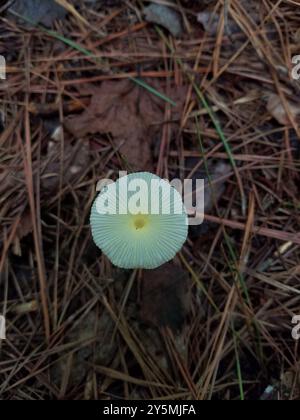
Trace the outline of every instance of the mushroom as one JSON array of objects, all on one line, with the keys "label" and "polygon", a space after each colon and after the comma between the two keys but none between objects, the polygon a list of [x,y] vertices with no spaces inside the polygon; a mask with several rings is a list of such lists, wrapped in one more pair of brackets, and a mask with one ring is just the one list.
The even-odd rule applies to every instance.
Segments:
[{"label": "mushroom", "polygon": [[172,259],[181,248],[186,240],[188,231],[188,219],[186,210],[179,192],[166,181],[155,175],[147,172],[140,172],[124,176],[106,186],[101,190],[93,204],[90,219],[92,234],[95,243],[111,261],[116,266],[127,269],[139,268],[154,269]]}]

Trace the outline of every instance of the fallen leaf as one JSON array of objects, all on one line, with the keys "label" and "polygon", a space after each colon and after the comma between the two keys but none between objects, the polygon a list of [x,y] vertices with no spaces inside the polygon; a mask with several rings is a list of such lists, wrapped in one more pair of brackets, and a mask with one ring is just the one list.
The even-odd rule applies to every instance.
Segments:
[{"label": "fallen leaf", "polygon": [[217,34],[220,19],[220,15],[218,14],[214,14],[208,11],[204,11],[197,14],[197,21],[202,24],[202,25],[204,29],[209,35],[213,36]]},{"label": "fallen leaf", "polygon": [[29,20],[33,23],[36,24],[40,23],[48,27],[50,27],[55,19],[63,19],[66,15],[66,11],[63,7],[58,4],[53,0],[42,0],[44,1],[36,0],[15,0],[9,10],[16,13],[21,16]]},{"label": "fallen leaf", "polygon": [[[99,88],[93,87],[91,101],[88,107],[82,114],[68,117],[65,121],[65,127],[76,137],[82,137],[89,133],[91,134],[98,133],[111,135],[115,146],[134,170],[150,170],[152,167],[152,154],[151,149],[153,141],[161,130],[161,127],[164,120],[164,109],[161,103],[151,93],[127,80],[113,81],[103,82]],[[173,99],[178,100],[178,104],[172,111],[175,119],[179,114],[185,97],[184,92],[186,87],[174,89],[172,93]],[[86,97],[87,90],[83,92]]]},{"label": "fallen leaf", "polygon": [[[221,16],[219,14],[208,11],[205,11],[197,14],[197,21],[202,24],[203,27],[205,31],[206,32],[211,36],[215,36],[218,32],[219,25]],[[239,27],[232,19],[228,19],[226,29],[230,34],[232,34],[240,32],[240,28]]]},{"label": "fallen leaf", "polygon": [[143,272],[141,299],[141,318],[145,321],[157,327],[169,327],[175,332],[181,329],[187,313],[189,296],[188,285],[188,274],[179,267],[170,262],[154,270],[147,270]]},{"label": "fallen leaf", "polygon": [[[210,35],[214,36],[218,33],[218,29],[221,17],[224,17],[220,14],[216,13],[212,10],[206,10],[197,14],[197,21],[203,25],[205,31]],[[239,0],[240,5],[244,8],[248,15],[254,22],[259,23],[259,15],[257,5],[253,2],[249,2],[249,0]],[[231,35],[237,33],[242,32],[241,28],[231,16],[230,12],[225,20],[225,26],[224,30],[227,35]]]},{"label": "fallen leaf", "polygon": [[[278,95],[272,93],[269,97],[267,105],[267,109],[270,114],[277,120],[279,124],[286,125],[291,125],[291,123],[284,106],[281,99]],[[287,102],[287,105],[291,115],[295,118],[300,114],[300,110],[299,105],[297,105],[291,102]]]},{"label": "fallen leaf", "polygon": [[147,22],[150,22],[155,24],[160,25],[167,29],[174,37],[178,37],[183,33],[182,22],[180,16],[177,12],[169,7],[159,4],[153,3],[144,9],[145,18]]}]

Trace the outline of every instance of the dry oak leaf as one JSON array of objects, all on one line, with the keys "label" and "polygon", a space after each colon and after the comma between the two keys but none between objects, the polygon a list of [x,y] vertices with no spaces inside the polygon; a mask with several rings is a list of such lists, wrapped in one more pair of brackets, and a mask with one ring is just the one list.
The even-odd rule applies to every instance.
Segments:
[{"label": "dry oak leaf", "polygon": [[55,19],[63,19],[66,15],[66,10],[62,6],[58,4],[53,0],[42,0],[44,1],[36,0],[14,0],[10,9],[12,11],[17,13],[25,18],[30,20],[35,24],[41,23],[47,27],[51,27]]},{"label": "dry oak leaf", "polygon": [[[164,103],[159,102],[154,96],[142,88],[127,80],[120,81],[111,81],[103,82],[100,87],[93,87],[93,91],[90,105],[83,113],[78,116],[71,116],[66,119],[64,127],[76,137],[82,137],[89,133],[90,134],[99,133],[112,135],[114,143],[126,160],[134,170],[144,170],[152,168],[152,156],[151,149],[153,141],[160,131],[164,120]],[[179,96],[177,90],[174,94]],[[178,113],[178,109],[173,110]],[[182,95],[183,99],[186,97]]]}]

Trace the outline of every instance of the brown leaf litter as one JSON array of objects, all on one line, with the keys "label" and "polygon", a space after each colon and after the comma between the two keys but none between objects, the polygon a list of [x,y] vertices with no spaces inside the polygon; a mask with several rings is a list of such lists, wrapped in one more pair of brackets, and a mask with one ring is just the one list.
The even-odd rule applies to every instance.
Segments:
[{"label": "brown leaf litter", "polygon": [[[92,95],[90,104],[82,114],[68,117],[65,121],[65,128],[77,138],[96,133],[107,134],[112,135],[114,147],[118,149],[132,169],[137,170],[150,170],[152,167],[152,154],[151,149],[154,141],[159,141],[159,137],[164,119],[164,103],[152,94],[128,80],[120,81],[106,81],[102,83],[100,87],[92,87],[88,90]],[[173,114],[173,121],[178,120],[185,98],[186,87],[175,87],[168,96],[176,102],[177,106],[172,108]],[[157,89],[162,91],[162,86],[158,85]]]},{"label": "brown leaf litter", "polygon": [[141,318],[146,322],[159,327],[169,327],[175,332],[181,329],[187,313],[189,294],[188,284],[189,276],[182,268],[172,263],[167,263],[156,269],[144,271],[143,275],[141,297]]},{"label": "brown leaf litter", "polygon": [[41,1],[37,0],[14,0],[10,9],[12,13],[14,12],[28,20],[34,24],[42,23],[44,26],[51,27],[55,19],[64,19],[66,15],[66,10],[54,0],[45,0]]},{"label": "brown leaf litter", "polygon": [[163,5],[159,4],[152,3],[144,9],[144,12],[146,21],[152,23],[163,26],[165,28],[175,37],[181,36],[183,29],[181,18],[178,12],[171,8]]}]

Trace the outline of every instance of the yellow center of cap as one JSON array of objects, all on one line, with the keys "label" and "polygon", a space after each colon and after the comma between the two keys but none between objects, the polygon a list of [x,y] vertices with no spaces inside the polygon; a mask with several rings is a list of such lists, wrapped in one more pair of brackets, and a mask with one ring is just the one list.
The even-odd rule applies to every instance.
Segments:
[{"label": "yellow center of cap", "polygon": [[147,225],[148,221],[148,215],[146,215],[138,214],[133,217],[133,220],[134,226],[136,230],[140,230],[144,228]]}]

